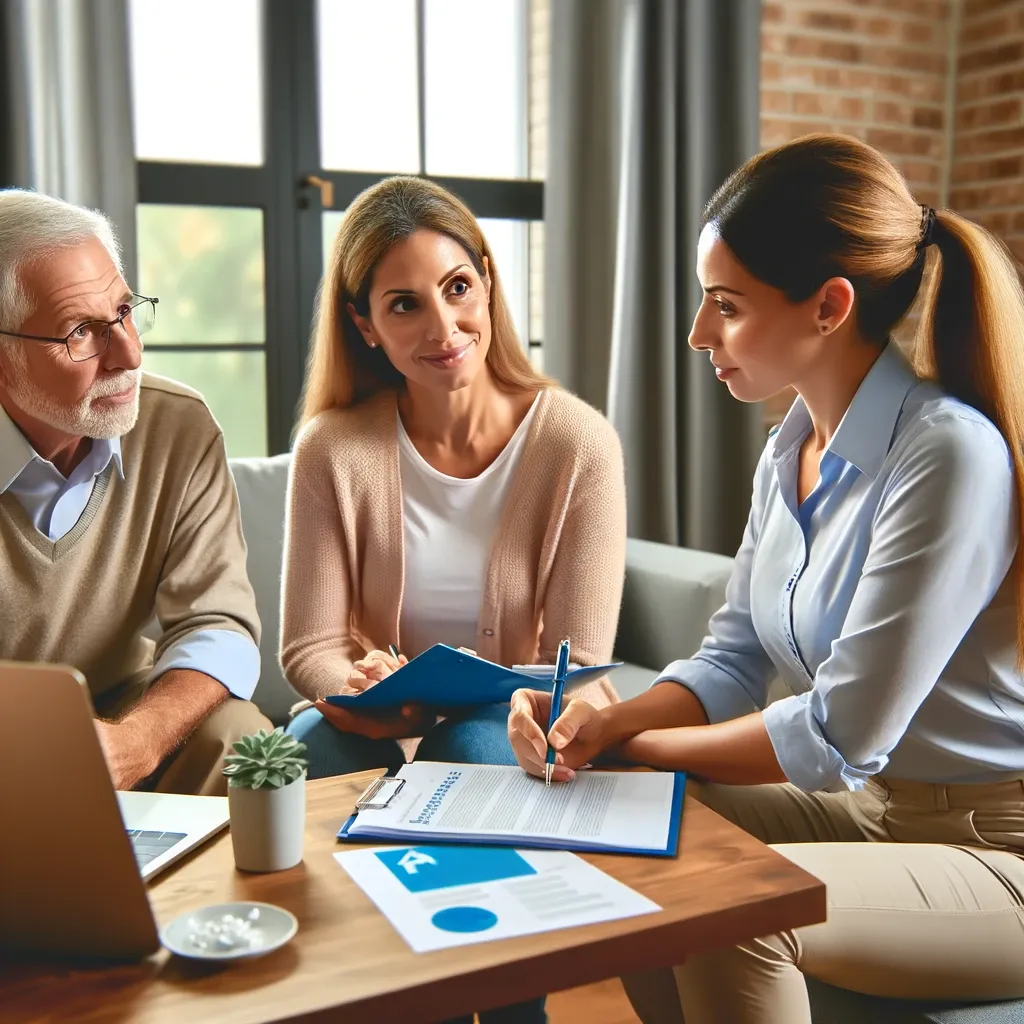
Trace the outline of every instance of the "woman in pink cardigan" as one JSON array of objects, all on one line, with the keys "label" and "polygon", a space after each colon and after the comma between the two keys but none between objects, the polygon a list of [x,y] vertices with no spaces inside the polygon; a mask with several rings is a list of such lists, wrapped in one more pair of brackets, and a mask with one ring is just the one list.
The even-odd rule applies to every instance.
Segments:
[{"label": "woman in pink cardigan", "polygon": [[[439,719],[445,682],[439,678],[436,706],[408,706],[393,714],[358,716],[325,703],[322,697],[369,687],[399,666],[386,649],[395,644],[404,662],[437,642],[474,649],[483,657],[506,665],[554,661],[559,640],[570,638],[573,662],[590,665],[611,659],[623,579],[626,525],[622,455],[615,431],[599,413],[533,370],[515,331],[489,247],[469,209],[441,187],[419,178],[390,178],[365,191],[348,207],[324,277],[289,487],[281,658],[289,683],[313,704],[295,716],[288,731],[307,744],[312,778],[386,766],[395,771],[419,737],[417,757],[434,760],[514,764],[506,727],[508,705],[493,705]],[[591,685],[588,698],[605,705],[617,699],[608,682]]]}]

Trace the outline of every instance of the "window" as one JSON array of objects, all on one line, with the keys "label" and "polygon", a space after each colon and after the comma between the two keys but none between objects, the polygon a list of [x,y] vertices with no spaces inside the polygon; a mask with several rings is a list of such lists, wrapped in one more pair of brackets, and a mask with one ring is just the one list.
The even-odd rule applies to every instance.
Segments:
[{"label": "window", "polygon": [[139,159],[202,163],[260,165],[263,161],[260,40],[261,20],[257,0],[131,0],[130,27],[135,146]]},{"label": "window", "polygon": [[[138,161],[138,289],[161,298],[157,323],[144,352],[144,368],[179,380],[200,390],[224,429],[230,456],[246,456],[288,450],[299,397],[316,290],[343,210],[360,191],[390,173],[429,175],[462,197],[478,216],[504,282],[518,332],[539,366],[541,349],[548,0],[373,0],[216,0],[130,0],[136,150]],[[453,47],[473,60],[452,60]]]},{"label": "window", "polygon": [[200,390],[225,432],[233,455],[265,455],[268,447],[266,417],[263,216],[260,209],[205,206],[140,204],[137,211],[139,246],[139,291],[162,298],[155,326],[146,339],[144,362],[147,370],[188,383]]}]

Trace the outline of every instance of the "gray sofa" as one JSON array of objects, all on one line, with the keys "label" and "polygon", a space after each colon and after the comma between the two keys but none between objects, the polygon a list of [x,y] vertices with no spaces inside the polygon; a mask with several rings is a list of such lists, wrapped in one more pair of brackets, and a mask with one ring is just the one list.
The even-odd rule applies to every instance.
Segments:
[{"label": "gray sofa", "polygon": [[[689,655],[698,648],[711,615],[722,602],[733,559],[713,554],[630,539],[627,550],[627,565],[615,655],[627,663],[612,677],[622,698],[633,697],[647,687],[658,671],[673,659]],[[240,501],[244,532],[248,547],[248,569],[263,627],[261,646],[262,674],[253,699],[272,722],[284,722],[290,705],[299,697],[282,676],[277,655],[286,480],[291,456],[281,455],[269,458],[232,460],[231,465]],[[1024,1024],[1024,1001],[968,1006],[925,1004],[871,998],[844,991],[809,979],[814,1024]],[[769,691],[769,700],[779,695],[778,684]]]},{"label": "gray sofa", "polygon": [[[621,696],[633,697],[649,685],[658,670],[671,660],[697,650],[711,614],[721,603],[733,560],[727,557],[634,540],[628,541],[627,568],[616,655],[627,663],[612,677]],[[232,460],[231,466],[239,496],[245,537],[248,545],[248,570],[256,595],[263,631],[261,645],[262,675],[253,699],[273,722],[283,722],[291,705],[300,698],[282,676],[277,656],[285,494],[289,455],[281,455],[269,458]]]}]

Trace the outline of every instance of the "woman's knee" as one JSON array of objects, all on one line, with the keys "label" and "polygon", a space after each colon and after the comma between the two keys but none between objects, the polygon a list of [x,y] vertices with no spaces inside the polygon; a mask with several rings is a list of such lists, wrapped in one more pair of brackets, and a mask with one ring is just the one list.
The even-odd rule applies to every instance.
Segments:
[{"label": "woman's knee", "polygon": [[850,793],[807,793],[788,783],[744,786],[706,783],[689,783],[688,792],[706,806],[765,843],[862,842],[868,837],[851,810]]},{"label": "woman's knee", "polygon": [[416,760],[482,764],[515,765],[515,761],[507,735],[508,705],[488,705],[474,710],[469,715],[449,718],[438,724],[423,738],[416,752]]},{"label": "woman's knee", "polygon": [[308,779],[328,777],[384,767],[390,772],[397,771],[404,761],[404,754],[394,740],[376,740],[358,734],[341,732],[324,719],[320,712],[313,708],[308,708],[296,715],[285,731],[306,745],[305,756],[309,764]]}]

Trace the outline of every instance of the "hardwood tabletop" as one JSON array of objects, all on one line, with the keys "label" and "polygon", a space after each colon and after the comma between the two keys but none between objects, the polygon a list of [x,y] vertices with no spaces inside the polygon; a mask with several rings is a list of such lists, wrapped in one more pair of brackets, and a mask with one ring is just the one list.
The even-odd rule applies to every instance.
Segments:
[{"label": "hardwood tabletop", "polygon": [[334,833],[376,771],[308,783],[304,862],[291,870],[250,876],[235,870],[229,834],[224,833],[158,877],[150,888],[151,903],[161,927],[180,914],[207,904],[235,900],[260,900],[284,906],[298,917],[299,931],[291,943],[261,958],[211,965],[161,953],[139,964],[89,968],[35,964],[0,964],[0,1017],[4,1021],[166,1024],[215,1020],[221,1024],[285,1021],[401,1022],[424,1024],[639,970],[673,965],[690,953],[733,944],[774,931],[824,921],[826,912],[824,884],[691,798],[684,806],[679,854],[675,859],[587,854],[584,858],[661,905],[662,912],[622,920],[423,954],[414,954],[331,855],[354,846],[337,844]]}]

